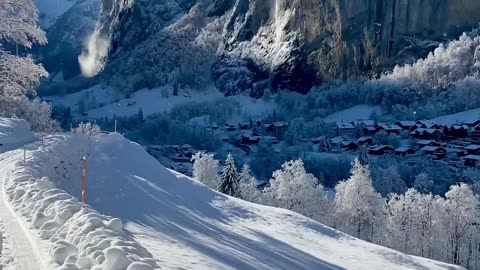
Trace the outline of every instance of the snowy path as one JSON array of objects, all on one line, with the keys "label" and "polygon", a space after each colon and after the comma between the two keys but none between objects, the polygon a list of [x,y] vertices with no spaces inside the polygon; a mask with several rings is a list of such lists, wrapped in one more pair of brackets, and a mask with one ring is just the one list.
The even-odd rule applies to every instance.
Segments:
[{"label": "snowy path", "polygon": [[[34,244],[30,234],[26,229],[24,225],[19,221],[6,200],[4,185],[5,175],[8,175],[7,168],[2,167],[0,170],[0,189],[0,222],[3,226],[2,233],[5,233],[4,237],[8,242],[11,249],[9,252],[14,259],[15,265],[13,269],[24,270],[33,270],[46,269],[41,259],[39,252]],[[0,157],[0,161],[4,159],[6,155],[11,156],[15,154],[11,152],[1,155]]]}]

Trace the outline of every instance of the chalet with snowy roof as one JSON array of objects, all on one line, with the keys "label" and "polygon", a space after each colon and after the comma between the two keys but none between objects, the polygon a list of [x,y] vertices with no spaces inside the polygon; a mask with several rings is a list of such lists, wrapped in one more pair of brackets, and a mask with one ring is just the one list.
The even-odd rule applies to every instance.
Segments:
[{"label": "chalet with snowy roof", "polygon": [[378,146],[373,146],[368,149],[368,153],[371,155],[375,155],[379,156],[391,153],[395,150],[394,149],[392,146],[384,145],[376,145]]},{"label": "chalet with snowy roof", "polygon": [[448,138],[452,138],[450,139],[457,138],[466,138],[468,135],[469,127],[466,125],[445,125],[443,128],[443,134]]},{"label": "chalet with snowy roof", "polygon": [[255,132],[243,132],[241,136],[241,143],[246,144],[257,144],[261,141],[262,137],[261,135]]},{"label": "chalet with snowy roof", "polygon": [[480,119],[470,119],[468,120],[463,122],[463,124],[468,126],[470,127],[474,127],[478,125],[480,125]]},{"label": "chalet with snowy roof", "polygon": [[420,151],[427,155],[435,157],[437,159],[443,159],[446,157],[447,153],[445,148],[436,146],[426,146],[422,148],[421,147]]},{"label": "chalet with snowy roof", "polygon": [[468,155],[463,158],[465,166],[472,167],[476,167],[479,163],[480,165],[480,155]]},{"label": "chalet with snowy roof", "polygon": [[213,130],[217,130],[219,128],[218,124],[214,122],[215,123],[210,124],[210,128]]},{"label": "chalet with snowy roof", "polygon": [[430,121],[420,120],[415,123],[420,127],[418,128],[431,129],[440,129],[441,127],[441,126],[435,123]]},{"label": "chalet with snowy roof", "polygon": [[310,141],[314,144],[320,144],[326,141],[326,140],[325,136],[320,136],[318,137],[313,139]]},{"label": "chalet with snowy roof", "polygon": [[368,126],[361,129],[362,130],[362,134],[365,136],[373,136],[377,131],[377,127],[373,126]]},{"label": "chalet with snowy roof", "polygon": [[194,148],[192,146],[188,144],[183,144],[185,145],[182,145],[181,149],[185,151],[188,150],[186,151],[191,150]]},{"label": "chalet with snowy roof", "polygon": [[448,146],[446,147],[447,155],[450,158],[456,158],[454,159],[465,156],[465,151],[464,149]]},{"label": "chalet with snowy roof", "polygon": [[415,121],[399,121],[395,124],[398,125],[400,127],[404,130],[411,130],[415,127],[416,123]]},{"label": "chalet with snowy roof", "polygon": [[438,129],[416,128],[418,129],[416,129],[410,133],[412,137],[417,139],[434,140],[441,140],[443,137],[443,133]]},{"label": "chalet with snowy roof", "polygon": [[191,156],[190,158],[187,156],[183,154],[179,153],[178,153],[172,157],[172,161],[179,163],[190,163],[191,161]]},{"label": "chalet with snowy roof", "polygon": [[236,131],[237,129],[236,125],[230,123],[226,123],[225,126],[225,130],[228,131]]},{"label": "chalet with snowy roof", "polygon": [[359,148],[359,145],[352,141],[344,141],[340,142],[340,147],[344,150],[351,150],[349,151],[355,150]]},{"label": "chalet with snowy roof", "polygon": [[480,145],[471,144],[471,145],[466,146],[465,149],[467,152],[467,154],[472,155],[480,155]]},{"label": "chalet with snowy roof", "polygon": [[373,143],[373,138],[370,136],[364,136],[360,137],[357,141],[359,145],[372,145]]},{"label": "chalet with snowy roof", "polygon": [[329,143],[334,147],[338,146],[341,142],[345,140],[345,138],[341,136],[339,136],[329,139]]},{"label": "chalet with snowy roof", "polygon": [[266,124],[264,125],[267,132],[277,137],[282,138],[285,133],[288,129],[288,122],[278,121],[277,122],[270,124]]},{"label": "chalet with snowy roof", "polygon": [[246,122],[242,122],[238,124],[239,128],[239,129],[243,130],[247,130],[251,128],[251,127],[250,123]]},{"label": "chalet with snowy roof", "polygon": [[397,134],[401,132],[402,130],[403,129],[399,126],[395,124],[385,123],[379,123],[377,127],[377,131],[385,130],[388,134]]},{"label": "chalet with snowy roof", "polygon": [[479,124],[475,126],[474,126],[472,130],[471,131],[471,137],[475,139],[480,140],[480,124]]},{"label": "chalet with snowy roof", "polygon": [[355,132],[355,128],[353,124],[349,123],[345,123],[337,122],[336,125],[337,134],[340,136],[347,137],[353,137]]},{"label": "chalet with snowy roof", "polygon": [[422,148],[426,146],[440,146],[440,143],[437,142],[432,140],[420,140],[416,142],[419,146],[421,148]]},{"label": "chalet with snowy roof", "polygon": [[395,154],[399,156],[404,156],[408,155],[415,154],[416,150],[410,147],[402,146],[404,147],[399,147],[395,149]]},{"label": "chalet with snowy roof", "polygon": [[351,123],[356,127],[360,128],[367,127],[376,127],[376,122],[373,120],[356,120]]}]

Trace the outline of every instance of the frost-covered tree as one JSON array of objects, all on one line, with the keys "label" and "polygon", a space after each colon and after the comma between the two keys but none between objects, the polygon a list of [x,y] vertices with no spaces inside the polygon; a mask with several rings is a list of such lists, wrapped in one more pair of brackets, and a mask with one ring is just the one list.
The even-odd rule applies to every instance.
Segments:
[{"label": "frost-covered tree", "polygon": [[317,220],[321,220],[326,214],[327,203],[322,186],[318,182],[317,178],[311,174],[307,173],[302,160],[298,160],[294,161],[288,161],[282,165],[282,169],[274,172],[271,180],[270,181],[270,189],[269,187],[263,195],[270,199],[270,204],[279,207],[295,211],[296,212],[308,216]]},{"label": "frost-covered tree", "polygon": [[434,185],[434,182],[432,178],[426,173],[422,173],[416,176],[413,186],[413,187],[420,192],[425,193],[433,192],[432,191]]},{"label": "frost-covered tree", "polygon": [[379,238],[378,234],[385,218],[385,213],[386,203],[379,193],[377,193],[373,187],[369,169],[367,165],[361,165],[357,158],[353,163],[351,172],[351,176],[348,180],[340,182],[335,188],[336,194],[334,203],[335,219],[335,226],[343,231],[362,239],[374,241]]},{"label": "frost-covered tree", "polygon": [[241,199],[252,202],[257,202],[259,197],[261,194],[259,190],[257,188],[257,179],[253,176],[249,165],[245,164],[242,169],[239,175],[239,195]]},{"label": "frost-covered tree", "polygon": [[[45,34],[37,25],[38,13],[33,1],[29,0],[0,0],[0,109],[0,113],[5,116],[15,116],[24,118],[31,122],[33,130],[39,131],[35,128],[53,129],[57,129],[52,126],[46,127],[46,123],[56,124],[52,121],[44,121],[45,117],[50,118],[50,110],[43,110],[46,104],[36,103],[29,103],[29,98],[35,97],[40,78],[47,76],[47,73],[42,66],[35,63],[32,57],[28,55],[24,56],[14,55],[5,48],[8,46],[17,46],[17,51],[19,46],[25,48],[31,48],[33,44],[46,44],[46,39]],[[31,111],[45,114],[32,117]],[[43,121],[36,124],[35,121]],[[29,114],[29,118],[24,116]]]},{"label": "frost-covered tree", "polygon": [[446,242],[447,261],[455,264],[466,265],[469,258],[474,251],[474,249],[478,249],[479,242],[478,241],[472,245],[470,237],[478,230],[477,225],[480,221],[479,219],[480,203],[469,186],[463,183],[451,187],[450,191],[445,194],[445,199],[440,202],[441,216],[440,220],[442,224]]},{"label": "frost-covered tree", "polygon": [[408,189],[405,183],[402,179],[399,172],[396,166],[393,165],[386,168],[380,168],[376,174],[375,180],[374,180],[373,184],[377,192],[381,194],[385,197],[392,193],[402,194]]},{"label": "frost-covered tree", "polygon": [[233,156],[229,153],[225,162],[225,165],[222,173],[220,182],[218,186],[218,191],[231,196],[239,196],[239,192],[238,188],[239,184],[239,178],[237,170],[235,164]]},{"label": "frost-covered tree", "polygon": [[101,128],[95,123],[93,123],[93,124],[89,122],[85,123],[81,122],[78,127],[73,129],[72,132],[78,134],[83,135],[88,137],[92,137],[97,135],[101,133]]},{"label": "frost-covered tree", "polygon": [[444,89],[461,80],[469,76],[478,76],[478,72],[480,67],[480,37],[474,37],[464,34],[457,40],[451,42],[446,45],[442,44],[425,58],[419,60],[413,64],[395,68],[393,72],[380,80],[406,81],[413,82],[422,86],[430,90],[439,90]]},{"label": "frost-covered tree", "polygon": [[219,182],[217,173],[218,171],[218,166],[219,162],[214,159],[214,154],[207,154],[199,152],[192,156],[192,161],[194,161],[193,169],[193,175],[196,180],[206,185],[211,188],[216,190]]},{"label": "frost-covered tree", "polygon": [[425,257],[432,255],[433,247],[438,242],[434,239],[436,234],[435,227],[435,207],[434,200],[431,194],[425,195],[420,193],[414,189],[409,189],[406,193],[401,195],[395,194],[390,198],[388,205],[388,217],[386,237],[386,241],[387,245],[403,252]]}]

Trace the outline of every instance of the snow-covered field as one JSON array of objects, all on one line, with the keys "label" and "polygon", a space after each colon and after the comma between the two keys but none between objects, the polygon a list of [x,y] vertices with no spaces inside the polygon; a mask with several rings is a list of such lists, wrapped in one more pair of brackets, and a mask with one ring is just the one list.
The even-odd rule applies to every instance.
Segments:
[{"label": "snow-covered field", "polygon": [[[51,101],[53,106],[63,106],[70,107],[74,113],[79,111],[86,112],[89,119],[110,118],[117,116],[130,116],[138,113],[141,108],[145,117],[153,114],[167,112],[177,105],[184,104],[190,102],[204,102],[211,101],[225,97],[216,89],[209,89],[204,92],[197,92],[180,90],[180,96],[172,96],[170,86],[153,89],[144,89],[136,92],[129,98],[124,97],[111,87],[103,87],[96,85],[91,88],[72,94],[60,96],[54,96],[46,97],[47,100]],[[225,98],[241,103],[242,111],[252,116],[262,116],[274,110],[275,106],[273,103],[266,103],[262,100],[258,100],[245,96],[240,95]],[[166,98],[162,92],[165,87],[170,93]]]},{"label": "snow-covered field", "polygon": [[356,120],[360,120],[369,119],[374,112],[378,114],[378,115],[382,115],[382,111],[380,106],[372,106],[364,104],[365,105],[358,105],[342,111],[336,112],[326,117],[325,120],[327,122],[351,122]]},{"label": "snow-covered field", "polygon": [[480,108],[476,108],[478,109],[474,109],[461,112],[453,114],[442,116],[435,118],[434,118],[430,120],[438,124],[448,125],[455,124],[459,124],[471,121],[477,121],[480,117]]},{"label": "snow-covered field", "polygon": [[[185,176],[165,168],[143,150],[141,146],[126,139],[118,134],[103,134],[91,139],[73,134],[57,134],[45,138],[43,142],[36,142],[28,146],[27,161],[23,163],[23,149],[15,150],[0,155],[0,186],[7,196],[0,196],[3,205],[14,210],[15,220],[24,230],[16,231],[29,241],[31,260],[38,259],[42,269],[50,269],[59,264],[63,264],[62,269],[125,269],[132,270],[157,268],[162,269],[394,269],[461,269],[448,265],[407,255],[354,238],[290,211],[252,204],[220,194]],[[81,160],[83,156],[87,156],[87,208],[81,209],[79,199],[81,192]],[[0,214],[6,210],[0,203]],[[5,229],[6,236],[13,231]]]}]

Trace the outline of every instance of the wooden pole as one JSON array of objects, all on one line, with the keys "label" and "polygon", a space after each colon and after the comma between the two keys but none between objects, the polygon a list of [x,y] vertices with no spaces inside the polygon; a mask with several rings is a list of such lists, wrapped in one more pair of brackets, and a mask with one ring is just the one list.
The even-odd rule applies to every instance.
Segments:
[{"label": "wooden pole", "polygon": [[82,173],[82,207],[85,207],[86,201],[86,164],[87,160],[86,157],[83,157],[82,162],[83,166]]},{"label": "wooden pole", "polygon": [[117,120],[115,120],[115,126],[114,131],[116,134],[117,130]]},{"label": "wooden pole", "polygon": [[24,165],[26,162],[26,147],[23,148],[24,152]]}]

